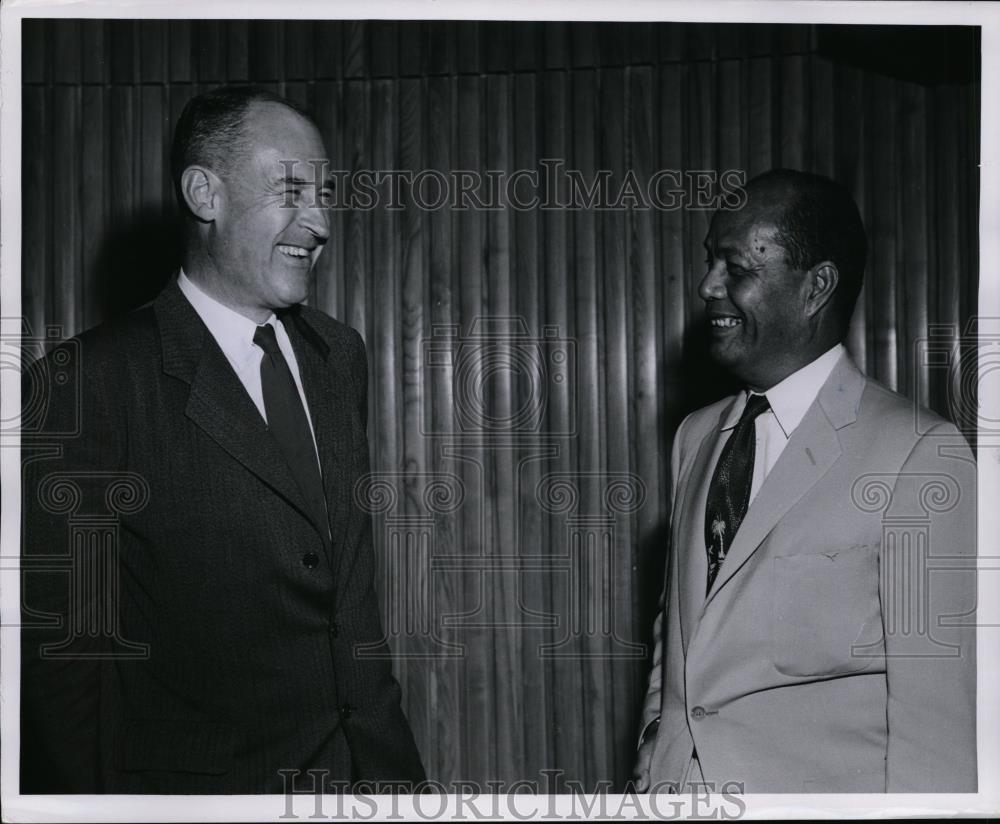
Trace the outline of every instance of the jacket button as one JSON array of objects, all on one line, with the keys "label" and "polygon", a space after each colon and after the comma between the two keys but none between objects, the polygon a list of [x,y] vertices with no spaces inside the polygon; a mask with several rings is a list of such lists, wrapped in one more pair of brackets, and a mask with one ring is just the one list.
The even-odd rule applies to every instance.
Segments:
[{"label": "jacket button", "polygon": [[352,705],[346,702],[340,709],[340,713],[343,719],[349,719],[354,709]]},{"label": "jacket button", "polygon": [[339,626],[335,621],[331,621],[329,625],[329,632],[332,637],[337,638],[339,635]]},{"label": "jacket button", "polygon": [[302,556],[302,565],[308,569],[315,569],[319,563],[319,556],[314,552],[308,552]]},{"label": "jacket button", "polygon": [[690,712],[690,716],[695,720],[702,720],[706,716],[706,712],[704,708],[700,706],[695,706]]}]

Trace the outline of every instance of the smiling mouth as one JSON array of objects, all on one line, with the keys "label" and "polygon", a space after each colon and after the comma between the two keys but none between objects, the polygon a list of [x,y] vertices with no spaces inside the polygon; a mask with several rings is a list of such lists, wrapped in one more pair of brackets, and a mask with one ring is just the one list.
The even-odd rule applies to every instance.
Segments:
[{"label": "smiling mouth", "polygon": [[295,259],[308,259],[310,256],[310,250],[301,247],[288,245],[278,245],[277,248],[282,254]]},{"label": "smiling mouth", "polygon": [[712,328],[723,329],[733,328],[737,326],[742,325],[743,321],[735,317],[727,316],[725,317],[713,317],[709,319],[709,323]]}]

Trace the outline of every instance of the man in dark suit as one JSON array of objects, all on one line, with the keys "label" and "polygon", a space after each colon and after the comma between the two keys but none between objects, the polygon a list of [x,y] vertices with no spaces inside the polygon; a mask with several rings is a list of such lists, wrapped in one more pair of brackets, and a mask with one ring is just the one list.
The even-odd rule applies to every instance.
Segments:
[{"label": "man in dark suit", "polygon": [[368,470],[365,351],[356,331],[303,304],[316,260],[329,236],[323,143],[315,124],[293,104],[261,90],[225,87],[192,99],[176,127],[171,170],[186,222],[182,271],[150,305],[88,332],[32,369],[25,384],[43,382],[54,358],[79,357],[79,382],[51,383],[43,432],[77,433],[55,449],[26,452],[24,471],[24,567],[21,714],[21,790],[27,793],[261,793],[297,789],[329,789],[348,781],[419,783],[424,773],[391,671],[373,587],[374,558],[370,520],[354,499],[355,484]]},{"label": "man in dark suit", "polygon": [[860,373],[842,344],[861,284],[867,238],[851,194],[828,178],[780,169],[750,181],[742,210],[716,213],[706,240],[707,270],[698,292],[705,302],[712,357],[743,382],[744,391],[688,415],[676,432],[672,460],[672,508],[667,585],[654,632],[656,647],[643,713],[636,774],[638,788],[762,792],[974,792],[977,786],[975,624],[976,464],[957,428],[924,409],[919,428],[914,404]]}]

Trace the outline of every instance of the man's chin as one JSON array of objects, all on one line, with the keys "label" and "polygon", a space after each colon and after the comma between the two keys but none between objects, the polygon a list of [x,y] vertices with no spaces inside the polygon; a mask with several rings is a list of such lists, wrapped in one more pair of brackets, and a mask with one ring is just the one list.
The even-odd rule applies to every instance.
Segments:
[{"label": "man's chin", "polygon": [[742,350],[734,346],[731,341],[714,341],[709,343],[708,349],[708,353],[712,361],[717,365],[732,372],[738,370],[740,365],[746,360],[746,355]]},{"label": "man's chin", "polygon": [[731,346],[721,346],[717,345],[709,345],[708,354],[713,364],[726,373],[728,377],[742,384],[747,384],[750,380],[750,376],[753,372],[753,362],[749,355],[744,351]]},{"label": "man's chin", "polygon": [[280,281],[279,287],[276,291],[276,297],[284,309],[285,308],[301,303],[309,297],[309,289],[313,279],[313,269],[300,273],[295,273],[291,276],[286,274]]}]

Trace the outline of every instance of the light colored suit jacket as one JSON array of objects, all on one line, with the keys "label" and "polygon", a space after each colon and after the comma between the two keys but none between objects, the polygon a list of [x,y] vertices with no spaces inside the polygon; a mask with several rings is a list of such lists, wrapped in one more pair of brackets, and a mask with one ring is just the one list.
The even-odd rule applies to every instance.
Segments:
[{"label": "light colored suit jacket", "polygon": [[677,431],[673,448],[671,544],[663,606],[655,628],[656,649],[643,714],[643,727],[661,717],[649,771],[654,791],[682,782],[695,751],[706,782],[720,792],[731,781],[747,792],[975,792],[977,785],[975,722],[976,466],[967,444],[954,426],[921,410],[920,428],[913,403],[863,376],[847,356],[840,359],[755,497],[710,592],[706,595],[705,503],[711,476],[727,435],[719,429],[735,397],[688,415]]}]

